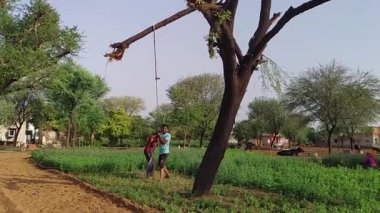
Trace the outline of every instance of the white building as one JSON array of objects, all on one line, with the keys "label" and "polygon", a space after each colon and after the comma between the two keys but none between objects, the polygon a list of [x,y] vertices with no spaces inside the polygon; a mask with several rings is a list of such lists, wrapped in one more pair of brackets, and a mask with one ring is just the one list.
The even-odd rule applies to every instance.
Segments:
[{"label": "white building", "polygon": [[[4,145],[13,144],[16,133],[17,128],[13,125],[6,127],[2,125],[0,125],[0,145]],[[33,133],[33,131],[28,129],[27,129],[26,125],[27,126],[25,122],[21,127],[20,131],[17,138],[16,146],[21,146],[22,144],[26,144],[31,141]]]}]

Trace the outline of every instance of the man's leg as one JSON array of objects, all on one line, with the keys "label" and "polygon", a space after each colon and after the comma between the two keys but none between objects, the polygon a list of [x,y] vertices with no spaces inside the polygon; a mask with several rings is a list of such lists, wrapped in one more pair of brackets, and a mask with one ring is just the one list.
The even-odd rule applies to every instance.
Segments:
[{"label": "man's leg", "polygon": [[146,176],[150,176],[151,174],[151,169],[152,165],[151,164],[153,159],[150,158],[152,158],[152,154],[147,152],[144,152],[147,162],[147,165]]},{"label": "man's leg", "polygon": [[170,178],[170,175],[166,167],[164,167],[164,171],[165,171],[167,179],[168,178]]},{"label": "man's leg", "polygon": [[165,166],[165,162],[167,157],[167,154],[161,154],[159,157],[160,174],[160,180],[162,181],[166,172],[167,172],[167,170]]}]

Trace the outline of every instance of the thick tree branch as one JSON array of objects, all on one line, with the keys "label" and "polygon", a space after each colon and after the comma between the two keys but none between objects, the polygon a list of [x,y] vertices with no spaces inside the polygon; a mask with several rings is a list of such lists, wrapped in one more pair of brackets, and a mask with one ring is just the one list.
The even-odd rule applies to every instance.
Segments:
[{"label": "thick tree branch", "polygon": [[225,10],[226,10],[230,11],[232,16],[231,16],[229,21],[228,22],[230,23],[230,27],[233,33],[234,29],[234,24],[236,12],[239,1],[240,0],[228,0],[224,3],[225,5]]},{"label": "thick tree branch", "polygon": [[[249,63],[249,68],[250,66],[252,71],[256,68],[257,64],[256,60],[258,59],[264,50],[268,42],[294,17],[304,12],[320,5],[331,0],[311,0],[295,8],[291,6],[284,14],[272,29],[261,38],[257,40],[256,38],[251,39],[247,53],[244,57],[243,61],[245,61],[245,63]],[[268,30],[270,26],[280,15],[280,13],[275,13],[272,18],[268,21],[267,30]],[[267,0],[261,0],[264,2]]]},{"label": "thick tree branch", "polygon": [[261,2],[261,6],[259,23],[258,27],[254,35],[253,43],[255,44],[264,36],[267,31],[269,27],[269,22],[271,6],[271,0],[262,0]]},{"label": "thick tree branch", "polygon": [[125,51],[131,44],[140,39],[151,33],[154,30],[156,30],[181,18],[191,13],[196,10],[195,8],[191,7],[188,8],[178,12],[175,14],[163,20],[152,26],[151,26],[129,38],[121,42],[111,44],[110,46],[115,49],[110,53],[106,53],[104,56],[109,58],[109,60],[121,60]]},{"label": "thick tree branch", "polygon": [[228,23],[224,23],[221,25],[220,44],[218,45],[219,49],[219,53],[222,59],[223,63],[224,71],[225,85],[234,85],[233,81],[235,81],[233,72],[236,70],[237,64],[237,56],[236,51],[238,51],[241,49],[237,45],[236,41],[233,36],[233,33]]},{"label": "thick tree branch", "polygon": [[261,40],[255,47],[253,53],[252,51],[252,55],[256,55],[257,53],[262,51],[263,48],[265,48],[266,44],[279,32],[291,19],[300,14],[306,11],[325,3],[331,0],[311,0],[295,8],[291,7],[287,10],[277,23]]},{"label": "thick tree branch", "polygon": [[243,55],[240,47],[234,38],[235,52],[236,56],[240,64],[242,60],[243,59]]}]

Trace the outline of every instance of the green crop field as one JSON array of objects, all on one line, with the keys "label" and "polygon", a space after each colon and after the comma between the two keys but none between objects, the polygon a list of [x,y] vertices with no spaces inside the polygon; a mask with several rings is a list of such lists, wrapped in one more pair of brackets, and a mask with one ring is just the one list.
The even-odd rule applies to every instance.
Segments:
[{"label": "green crop field", "polygon": [[331,156],[321,160],[311,158],[281,157],[264,155],[257,152],[244,152],[240,150],[227,150],[225,157],[219,169],[211,195],[198,198],[191,197],[192,185],[196,171],[204,153],[204,149],[173,149],[167,161],[167,166],[173,175],[160,184],[157,170],[154,178],[145,178],[144,173],[146,164],[142,149],[118,150],[94,148],[82,148],[80,149],[46,150],[38,150],[32,153],[32,158],[43,165],[76,175],[83,180],[103,190],[115,193],[139,203],[167,212],[380,212],[380,171],[371,169],[364,169],[359,166],[361,158],[355,155]]}]

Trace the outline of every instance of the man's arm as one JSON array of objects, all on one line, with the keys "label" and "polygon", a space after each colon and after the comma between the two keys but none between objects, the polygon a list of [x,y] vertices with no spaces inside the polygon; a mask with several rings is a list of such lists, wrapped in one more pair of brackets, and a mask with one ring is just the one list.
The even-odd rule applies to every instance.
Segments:
[{"label": "man's arm", "polygon": [[165,144],[169,141],[167,139],[160,136],[158,132],[157,135],[158,139],[161,144]]}]

